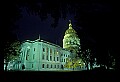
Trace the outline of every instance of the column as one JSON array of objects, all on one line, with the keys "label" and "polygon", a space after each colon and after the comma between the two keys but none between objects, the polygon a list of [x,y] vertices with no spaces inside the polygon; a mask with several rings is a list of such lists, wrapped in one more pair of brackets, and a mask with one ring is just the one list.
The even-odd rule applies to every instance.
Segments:
[{"label": "column", "polygon": [[50,62],[50,48],[48,48],[48,59]]}]

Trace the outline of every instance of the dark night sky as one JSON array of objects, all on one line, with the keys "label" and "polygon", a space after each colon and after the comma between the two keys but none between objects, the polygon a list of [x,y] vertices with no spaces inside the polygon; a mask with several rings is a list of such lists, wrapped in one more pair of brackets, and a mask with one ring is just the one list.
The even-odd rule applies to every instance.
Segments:
[{"label": "dark night sky", "polygon": [[[68,27],[68,23],[70,19],[72,20],[73,28],[77,31],[76,29],[78,29],[77,27],[75,27],[76,22],[78,20],[79,25],[77,26],[81,26],[81,31],[79,28],[78,34],[80,36],[81,42],[81,43],[88,44],[92,44],[96,45],[96,43],[101,44],[105,44],[107,47],[108,45],[110,46],[108,43],[115,42],[114,40],[111,40],[111,37],[117,35],[114,33],[115,34],[110,34],[112,33],[114,29],[110,28],[113,27],[113,16],[111,12],[112,12],[112,8],[110,4],[101,4],[95,3],[97,4],[81,4],[81,8],[77,14],[76,12],[76,15],[78,18],[77,20],[73,18],[75,15],[67,15],[67,16],[66,20],[65,20],[61,18],[59,20],[58,26],[56,28],[52,28],[51,25],[53,23],[53,19],[49,14],[47,19],[43,21],[41,21],[40,17],[36,15],[29,15],[27,11],[26,11],[24,7],[22,7],[22,13],[21,11],[22,17],[18,20],[16,22],[17,27],[18,25],[17,32],[15,29],[15,31],[17,34],[17,36],[20,41],[29,40],[36,40],[40,34],[41,39],[54,43],[56,43],[62,46],[62,40],[65,32]],[[116,46],[112,44],[111,46],[112,46]],[[13,14],[12,12],[11,14]],[[81,37],[82,36],[84,37]],[[112,37],[113,38],[115,37]],[[103,39],[104,38],[106,39]],[[107,43],[107,46],[106,44]]]},{"label": "dark night sky", "polygon": [[48,19],[44,20],[46,21],[41,21],[39,16],[31,15],[28,14],[25,9],[22,9],[22,12],[21,12],[23,16],[21,19],[16,22],[16,25],[20,26],[19,27],[17,31],[17,35],[19,40],[22,41],[29,39],[30,40],[36,40],[38,37],[40,33],[40,35],[41,39],[54,43],[56,43],[62,46],[62,40],[66,29],[68,29],[69,18],[70,19],[72,20],[73,28],[75,29],[74,23],[74,19],[73,15],[68,15],[66,20],[65,20],[61,18],[60,19],[57,27],[55,28],[51,27],[52,22],[53,24],[53,19],[49,14]]},{"label": "dark night sky", "polygon": [[[96,57],[97,55],[101,56],[101,58],[106,54],[109,49],[110,51],[110,53],[114,55],[118,54],[119,50],[118,48],[119,48],[118,44],[119,42],[118,40],[119,36],[118,31],[119,31],[116,24],[116,19],[114,18],[117,18],[113,11],[113,5],[108,3],[91,3],[93,4],[87,3],[83,4],[81,3],[76,5],[71,3],[72,7],[76,9],[75,15],[67,14],[67,16],[66,20],[65,20],[61,18],[59,19],[58,26],[55,28],[51,27],[51,25],[54,21],[54,20],[49,14],[47,19],[43,21],[41,21],[40,17],[36,15],[31,15],[27,12],[32,13],[35,11],[29,12],[32,8],[34,11],[34,5],[30,6],[28,0],[28,3],[25,1],[27,4],[21,2],[19,7],[15,5],[17,4],[13,3],[6,3],[6,4],[4,7],[3,5],[5,12],[4,20],[1,20],[6,23],[4,24],[3,22],[5,28],[1,29],[4,31],[6,31],[2,34],[1,33],[3,40],[1,42],[4,47],[4,44],[2,42],[7,41],[9,38],[11,41],[11,37],[14,38],[14,36],[9,37],[9,33],[12,31],[17,34],[17,37],[19,41],[30,40],[37,40],[40,34],[41,39],[45,40],[52,43],[56,43],[62,47],[62,41],[65,32],[68,27],[69,20],[72,20],[72,24],[74,29],[78,32],[78,36],[80,36],[82,49],[84,50],[85,49],[91,48],[92,51],[95,52]],[[52,5],[44,5],[46,6],[44,7],[49,9],[48,6],[50,6],[53,10]],[[19,16],[18,16],[21,11],[22,17],[21,16],[19,20]],[[51,10],[46,13],[52,14],[50,12],[54,13]],[[26,11],[24,7],[26,7],[28,8],[28,12]],[[22,8],[22,13],[21,10],[19,12],[19,8]],[[80,27],[75,27],[75,25],[77,26],[77,23]],[[7,34],[8,35],[4,36],[2,35]],[[15,24],[15,30],[14,27],[14,22]],[[29,11],[29,7],[31,7],[30,9]],[[74,20],[74,15],[75,17],[75,19]],[[62,4],[65,5],[67,4]],[[6,6],[7,4],[7,8]],[[13,25],[13,29],[12,27]],[[14,32],[13,30],[14,28]]]}]

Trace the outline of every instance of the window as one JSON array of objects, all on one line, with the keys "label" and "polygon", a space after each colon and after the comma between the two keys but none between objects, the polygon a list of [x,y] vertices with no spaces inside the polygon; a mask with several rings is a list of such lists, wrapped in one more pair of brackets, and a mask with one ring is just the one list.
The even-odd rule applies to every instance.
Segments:
[{"label": "window", "polygon": [[57,56],[57,61],[59,61],[59,58]]},{"label": "window", "polygon": [[62,64],[61,66],[62,70],[64,66]]},{"label": "window", "polygon": [[33,69],[33,65],[32,63],[32,67]]},{"label": "window", "polygon": [[54,56],[56,53],[56,48],[54,51]]},{"label": "window", "polygon": [[56,54],[58,55],[59,53],[57,50]]},{"label": "window", "polygon": [[50,49],[46,48],[47,52],[46,50],[47,54],[49,51],[49,50]]},{"label": "window", "polygon": [[44,68],[44,64],[42,64],[42,68]]},{"label": "window", "polygon": [[56,69],[56,64],[55,67]]},{"label": "window", "polygon": [[42,56],[42,59],[44,59],[44,53]]},{"label": "window", "polygon": [[35,52],[35,47],[34,50]]},{"label": "window", "polygon": [[[48,57],[49,51],[48,53],[48,48],[46,48],[46,54]],[[47,59],[48,59],[49,58],[47,58]]]},{"label": "window", "polygon": [[48,60],[48,54],[46,57],[46,60]]},{"label": "window", "polygon": [[61,62],[63,62],[63,58],[62,57]]},{"label": "window", "polygon": [[50,56],[50,61],[52,61],[52,56]]},{"label": "window", "polygon": [[52,69],[52,65],[51,63],[51,67]]},{"label": "window", "polygon": [[59,68],[59,64],[58,67],[56,68]]},{"label": "window", "polygon": [[26,56],[26,60],[28,60],[29,53],[30,49],[28,49],[27,52]]},{"label": "window", "polygon": [[64,61],[65,63],[65,58]]},{"label": "window", "polygon": [[59,55],[62,56],[62,54]]},{"label": "window", "polygon": [[34,55],[36,54],[33,54],[33,58],[34,60]]},{"label": "window", "polygon": [[50,55],[52,55],[52,49],[50,49]]},{"label": "window", "polygon": [[47,64],[47,68],[49,68],[49,64]]},{"label": "window", "polygon": [[25,69],[25,65],[22,65],[22,69]]},{"label": "window", "polygon": [[55,58],[54,56],[54,60],[55,62]]},{"label": "window", "polygon": [[43,48],[43,52],[45,52],[45,48]]}]

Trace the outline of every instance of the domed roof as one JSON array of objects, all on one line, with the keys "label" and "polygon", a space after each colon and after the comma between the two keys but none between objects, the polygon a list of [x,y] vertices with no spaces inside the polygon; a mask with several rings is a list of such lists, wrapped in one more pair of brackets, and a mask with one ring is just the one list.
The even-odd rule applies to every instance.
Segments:
[{"label": "domed roof", "polygon": [[69,22],[69,27],[66,31],[65,34],[67,34],[76,33],[76,32],[72,27],[71,20],[69,20],[70,24]]},{"label": "domed roof", "polygon": [[66,34],[76,33],[77,32],[73,29],[67,29],[65,33]]}]

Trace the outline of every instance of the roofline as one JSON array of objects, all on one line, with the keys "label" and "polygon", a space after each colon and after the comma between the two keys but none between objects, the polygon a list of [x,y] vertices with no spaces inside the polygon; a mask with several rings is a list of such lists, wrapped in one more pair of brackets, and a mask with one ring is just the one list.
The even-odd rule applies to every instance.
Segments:
[{"label": "roofline", "polygon": [[43,40],[38,39],[33,41],[29,40],[26,40],[21,43],[23,43],[27,42],[32,43],[38,42],[42,42],[55,46],[64,50],[69,51],[67,49],[63,48],[60,46],[50,42]]}]

